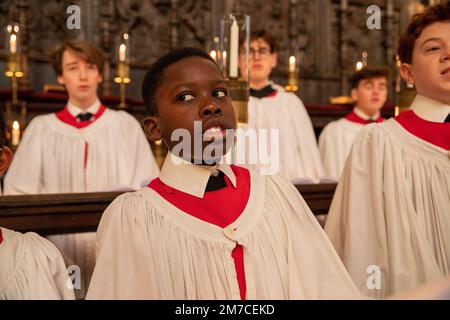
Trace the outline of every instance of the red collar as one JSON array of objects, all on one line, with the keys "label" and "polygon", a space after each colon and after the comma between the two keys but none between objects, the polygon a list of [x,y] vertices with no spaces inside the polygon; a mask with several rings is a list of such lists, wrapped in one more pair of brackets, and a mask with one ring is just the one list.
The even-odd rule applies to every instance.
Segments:
[{"label": "red collar", "polygon": [[446,150],[450,150],[450,123],[445,123],[431,122],[423,119],[416,115],[413,110],[406,110],[408,111],[401,112],[398,116],[394,118],[402,127],[415,136],[432,144],[442,148]]},{"label": "red collar", "polygon": [[0,227],[0,245],[3,241],[3,239],[2,230]]},{"label": "red collar", "polygon": [[106,109],[106,107],[102,104],[101,104],[99,109],[95,115],[94,113],[94,119],[90,121],[80,122],[77,121],[76,117],[75,117],[69,113],[67,106],[62,110],[56,113],[56,117],[61,121],[67,124],[75,127],[79,129],[86,127],[90,125],[99,119],[104,113]]},{"label": "red collar", "polygon": [[371,121],[364,119],[359,116],[353,111],[351,113],[346,116],[345,115],[345,119],[349,120],[349,121],[365,125],[372,123],[380,123],[384,121],[384,119],[381,115],[375,120],[377,121]]},{"label": "red collar", "polygon": [[[251,185],[250,173],[247,169],[232,165],[231,167],[236,177],[236,189],[227,176],[224,177],[227,186],[216,191],[206,192],[203,199],[184,193],[165,184],[158,178],[155,179],[147,186],[154,190],[167,201],[181,210],[196,218],[218,226],[224,228],[237,220],[245,208],[249,198]],[[246,290],[244,259],[244,253],[242,245],[237,245],[232,253],[235,264],[237,279],[242,300],[245,300]]]}]

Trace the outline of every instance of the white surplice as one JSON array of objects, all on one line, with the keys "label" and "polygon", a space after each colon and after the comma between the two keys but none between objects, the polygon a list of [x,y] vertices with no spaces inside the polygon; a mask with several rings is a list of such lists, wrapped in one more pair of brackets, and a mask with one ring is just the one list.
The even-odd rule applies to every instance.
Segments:
[{"label": "white surplice", "polygon": [[[115,111],[107,108],[97,120],[88,126],[80,129],[61,121],[54,113],[35,117],[27,127],[4,181],[4,194],[36,194],[92,192],[106,191],[120,187],[130,189],[141,189],[141,183],[157,176],[159,171],[147,140],[139,122],[131,115],[124,111]],[[79,233],[77,234],[57,235],[48,237],[61,251],[68,265],[78,265],[83,273],[81,293],[76,296],[82,298],[87,290],[88,284],[95,262],[95,233]],[[75,117],[76,107],[69,104],[68,111]],[[101,102],[97,101],[97,110]],[[95,114],[95,105],[91,109]]]},{"label": "white surplice", "polygon": [[[353,279],[363,294],[375,297],[385,297],[389,295],[402,293],[449,274],[450,268],[450,152],[415,136],[402,127],[394,118],[384,123],[366,126],[355,140],[333,199],[325,229]],[[419,117],[427,121],[442,122],[450,111],[450,106],[433,107],[433,103],[423,97],[418,96],[413,104],[412,109]],[[373,286],[377,271],[381,271],[380,288]]]},{"label": "white surplice", "polygon": [[[358,133],[364,128],[365,124],[355,122],[344,118],[331,122],[325,126],[319,137],[319,149],[325,176],[330,179],[338,180],[341,174],[352,145]],[[360,117],[365,120],[371,118],[356,108],[354,108],[354,112]],[[379,118],[379,114],[377,114],[374,118],[375,119]]]},{"label": "white surplice", "polygon": [[292,181],[299,179],[308,180],[313,183],[317,183],[323,175],[323,170],[316,139],[311,120],[307,112],[303,103],[295,94],[285,91],[281,86],[273,85],[273,87],[276,91],[276,95],[259,99],[251,96],[248,105],[249,128],[260,129],[279,129],[279,169],[278,174]]},{"label": "white surplice", "polygon": [[4,194],[72,193],[77,192],[91,192],[102,191],[119,186],[139,189],[143,181],[153,178],[158,175],[158,168],[151,152],[150,146],[138,121],[131,115],[123,111],[117,111],[106,109],[103,115],[89,126],[79,129],[60,121],[54,113],[46,115],[38,116],[32,120],[26,129],[22,140],[15,154],[11,165],[5,177],[4,186]]},{"label": "white surplice", "polygon": [[[236,221],[224,228],[200,220],[182,211],[167,201],[155,191],[149,188],[119,196],[107,209],[103,215],[97,233],[97,262],[86,299],[240,299],[235,266],[231,253],[238,242],[243,246],[247,294],[246,299],[337,299],[360,298],[359,292],[354,285],[321,227],[294,186],[286,180],[278,176],[263,176],[254,171],[250,171],[251,186],[250,195],[245,209]],[[211,170],[187,163],[174,165],[168,155],[159,178],[171,187],[202,199]],[[233,171],[220,169],[233,181]]]},{"label": "white surplice", "polygon": [[60,253],[54,245],[49,241],[34,233],[28,233],[24,234],[3,228],[0,228],[4,239],[0,244],[0,300],[27,300],[74,299],[74,291],[70,288],[71,282],[69,277],[63,260]]}]

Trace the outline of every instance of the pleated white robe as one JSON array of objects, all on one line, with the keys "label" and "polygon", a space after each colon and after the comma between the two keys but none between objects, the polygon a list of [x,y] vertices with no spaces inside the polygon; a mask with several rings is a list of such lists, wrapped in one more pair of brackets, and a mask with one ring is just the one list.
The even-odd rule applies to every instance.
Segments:
[{"label": "pleated white robe", "polygon": [[5,177],[4,186],[4,194],[30,194],[53,193],[97,192],[119,187],[139,189],[143,181],[156,177],[159,171],[153,156],[148,142],[138,121],[131,115],[123,111],[115,111],[107,108],[103,115],[89,126],[79,129],[60,121],[54,113],[46,115],[38,116],[32,120],[26,129],[22,140],[16,152],[12,163]]},{"label": "pleated white robe", "polygon": [[[33,194],[95,192],[121,188],[140,189],[143,181],[147,181],[157,176],[159,172],[148,142],[138,121],[125,111],[116,111],[107,108],[102,116],[85,128],[79,129],[59,120],[54,113],[35,117],[26,129],[22,140],[16,152],[12,163],[5,177],[4,186],[4,194]],[[83,275],[81,293],[77,291],[77,297],[83,297],[86,292],[95,261],[95,233],[80,233],[48,237],[61,251],[68,265],[78,265]]]},{"label": "pleated white robe", "polygon": [[[351,276],[363,294],[375,297],[385,297],[389,295],[402,293],[415,288],[424,283],[438,279],[449,273],[450,261],[450,153],[446,150],[420,139],[406,131],[396,120],[392,119],[382,124],[368,125],[356,138],[333,199],[325,229]],[[367,285],[369,265],[379,267],[381,272],[381,289],[370,290]]]},{"label": "pleated white robe", "polygon": [[345,118],[342,118],[338,120],[330,122],[323,130],[319,138],[319,146],[320,156],[322,160],[324,171],[324,176],[330,179],[338,180],[341,174],[352,145],[357,135],[365,125],[351,121]]},{"label": "pleated white robe", "polygon": [[276,176],[261,176],[251,170],[251,190],[246,209],[235,222],[223,229],[195,218],[175,207],[150,188],[122,195],[109,206],[102,217],[97,234],[97,262],[88,293],[87,299],[241,299],[234,263],[231,253],[237,242],[243,246],[247,295],[246,299],[337,299],[360,298],[359,292],[354,285],[321,227],[293,185],[286,180]]},{"label": "pleated white robe", "polygon": [[49,241],[34,233],[29,233],[23,234],[3,228],[1,228],[4,240],[0,245],[0,300],[35,300],[74,299],[74,292],[70,287],[71,281],[69,277],[63,260],[60,253],[54,245]]},{"label": "pleated white robe", "polygon": [[316,138],[310,118],[302,102],[295,94],[286,92],[281,86],[273,85],[277,92],[276,96],[259,99],[251,96],[248,104],[249,122],[248,128],[261,129],[279,129],[279,148],[280,162],[278,174],[292,181],[299,179],[308,180],[312,183],[318,183],[323,174],[322,162],[321,162]]}]

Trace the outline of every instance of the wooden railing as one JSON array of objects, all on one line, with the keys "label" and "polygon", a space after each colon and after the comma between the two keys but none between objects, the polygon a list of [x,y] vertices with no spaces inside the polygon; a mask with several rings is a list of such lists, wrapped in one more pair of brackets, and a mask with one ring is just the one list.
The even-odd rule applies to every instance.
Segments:
[{"label": "wooden railing", "polygon": [[[0,196],[0,226],[17,231],[24,232],[33,231],[41,235],[96,231],[103,212],[106,208],[121,192],[108,192],[106,193],[57,194],[36,195],[4,196]],[[298,190],[301,194],[315,215],[327,214],[335,189],[336,185],[332,184],[321,184],[319,185],[300,185],[296,186]]]}]

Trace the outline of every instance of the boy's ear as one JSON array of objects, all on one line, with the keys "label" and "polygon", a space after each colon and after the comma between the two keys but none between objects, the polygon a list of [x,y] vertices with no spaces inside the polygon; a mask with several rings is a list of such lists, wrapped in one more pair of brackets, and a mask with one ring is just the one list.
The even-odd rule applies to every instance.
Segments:
[{"label": "boy's ear", "polygon": [[400,68],[400,72],[402,77],[406,83],[410,84],[414,84],[414,77],[410,64],[403,63]]},{"label": "boy's ear", "polygon": [[62,75],[58,75],[57,78],[57,82],[61,85],[65,85],[64,78],[63,79]]},{"label": "boy's ear", "polygon": [[271,67],[274,68],[276,67],[278,58],[278,54],[276,52],[272,54],[271,57]]},{"label": "boy's ear", "polygon": [[0,176],[4,174],[9,166],[13,157],[12,152],[9,148],[5,146],[3,150],[0,154]]},{"label": "boy's ear", "polygon": [[356,102],[358,99],[357,89],[355,88],[354,87],[351,91],[351,97],[354,102]]},{"label": "boy's ear", "polygon": [[162,135],[159,124],[159,117],[155,116],[148,116],[150,117],[146,117],[143,121],[144,126],[144,130],[148,139],[149,139],[154,142],[162,139]]}]

